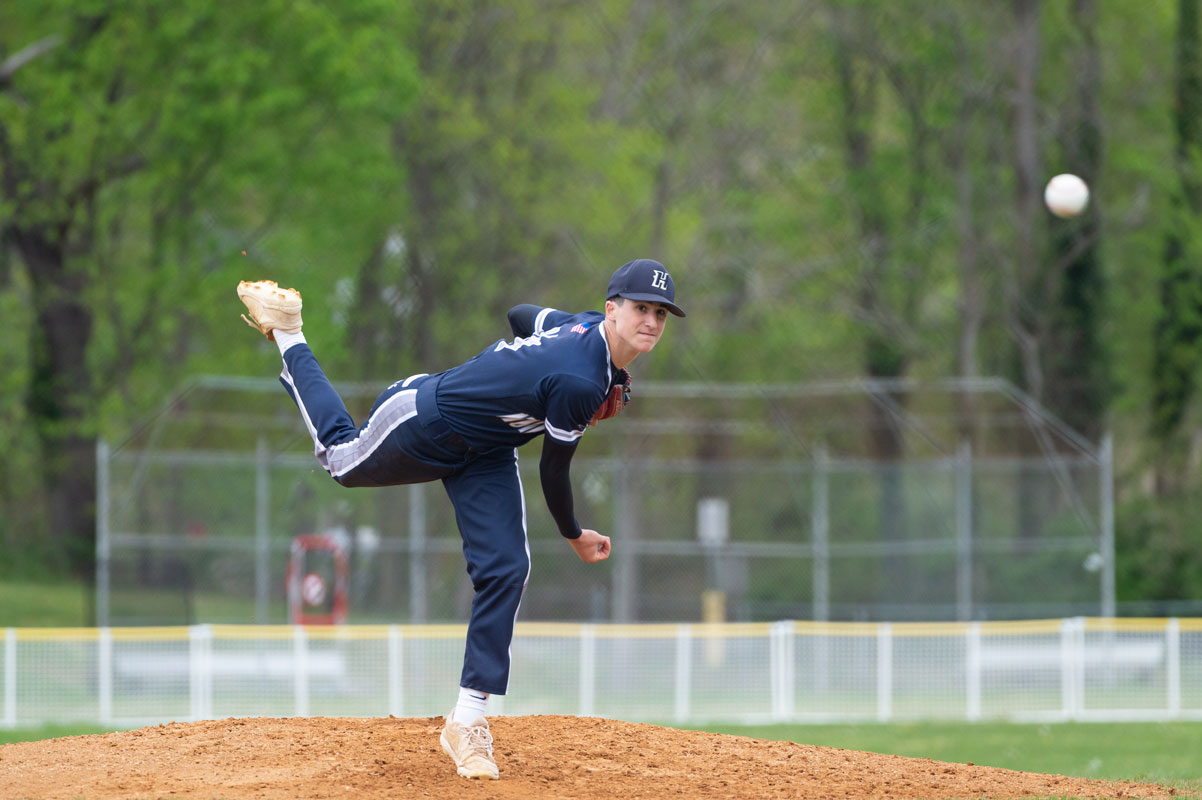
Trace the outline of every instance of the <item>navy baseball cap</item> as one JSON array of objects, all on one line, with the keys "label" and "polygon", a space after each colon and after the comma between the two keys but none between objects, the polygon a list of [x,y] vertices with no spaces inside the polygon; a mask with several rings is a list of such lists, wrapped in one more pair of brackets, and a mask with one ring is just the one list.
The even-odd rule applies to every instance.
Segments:
[{"label": "navy baseball cap", "polygon": [[685,312],[674,303],[675,292],[673,279],[662,263],[651,259],[638,259],[627,263],[616,270],[611,278],[606,298],[622,297],[634,300],[651,301],[661,303],[676,316],[685,317]]}]

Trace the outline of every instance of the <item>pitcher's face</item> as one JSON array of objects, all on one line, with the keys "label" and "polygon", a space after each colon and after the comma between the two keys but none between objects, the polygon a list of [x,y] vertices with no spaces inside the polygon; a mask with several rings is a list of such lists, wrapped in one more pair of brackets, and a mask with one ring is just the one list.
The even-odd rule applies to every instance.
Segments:
[{"label": "pitcher's face", "polygon": [[669,312],[665,305],[657,302],[616,298],[606,301],[606,321],[612,324],[613,339],[609,344],[615,364],[622,366],[639,354],[649,352],[655,347],[663,333]]}]

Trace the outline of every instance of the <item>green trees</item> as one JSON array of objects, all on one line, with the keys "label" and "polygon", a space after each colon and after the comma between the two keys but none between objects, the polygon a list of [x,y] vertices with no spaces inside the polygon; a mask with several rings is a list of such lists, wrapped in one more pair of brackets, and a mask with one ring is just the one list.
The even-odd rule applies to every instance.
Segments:
[{"label": "green trees", "polygon": [[[249,248],[276,217],[327,202],[304,193],[349,193],[345,178],[373,158],[366,130],[398,116],[414,79],[410,64],[385,33],[403,22],[386,2],[341,3],[337,11],[318,3],[260,3],[237,11],[202,2],[174,4],[169,13],[158,3],[105,4],[67,2],[10,6],[1,35],[4,59],[0,97],[0,151],[5,243],[22,267],[19,278],[10,271],[8,291],[19,293],[29,308],[23,403],[33,440],[11,432],[17,446],[36,445],[38,454],[27,461],[40,470],[45,516],[28,520],[48,535],[75,575],[92,574],[95,436],[116,399],[132,400],[146,386],[162,387],[190,368],[189,357],[214,350],[201,334],[203,308],[217,297],[215,276],[228,292],[230,254]],[[146,409],[140,399],[125,407]]]},{"label": "green trees", "polygon": [[[1088,436],[1116,431],[1122,495],[1135,510],[1150,471],[1159,497],[1187,497],[1202,478],[1188,457],[1197,422],[1198,291],[1190,256],[1197,231],[1197,0],[1165,5],[922,2],[774,4],[710,0],[613,0],[585,7],[542,0],[500,5],[454,0],[257,3],[251,9],[197,2],[109,4],[17,1],[0,10],[0,301],[8,333],[0,344],[0,446],[13,456],[0,467],[3,542],[23,549],[47,536],[80,576],[90,573],[92,446],[97,432],[124,430],[189,372],[260,372],[263,354],[239,328],[232,287],[240,277],[272,277],[306,294],[306,327],[329,366],[345,377],[383,380],[449,365],[504,332],[503,309],[525,300],[572,308],[593,305],[608,270],[637,255],[659,257],[671,266],[691,317],[673,328],[670,354],[639,364],[640,376],[691,380],[800,381],[837,377],[1009,376]],[[1081,173],[1096,190],[1089,212],[1073,221],[1052,220],[1040,203],[1044,181],[1061,170]],[[1171,521],[1182,555],[1202,552],[1202,538],[1184,509]],[[721,457],[718,439],[697,442],[704,457]]]},{"label": "green trees", "polygon": [[[1202,141],[1202,42],[1199,38],[1199,10],[1197,0],[1182,0],[1178,3],[1172,112],[1176,143],[1173,163],[1176,168],[1176,179],[1170,190],[1170,212],[1164,234],[1163,268],[1158,278],[1162,308],[1156,319],[1154,359],[1150,376],[1153,392],[1151,431],[1161,445],[1167,445],[1181,427],[1196,390],[1202,334],[1202,285],[1196,263],[1197,251],[1195,240],[1197,217],[1202,211],[1202,181],[1199,176],[1197,160]],[[1163,490],[1176,481],[1171,468],[1159,477],[1158,489]]]}]

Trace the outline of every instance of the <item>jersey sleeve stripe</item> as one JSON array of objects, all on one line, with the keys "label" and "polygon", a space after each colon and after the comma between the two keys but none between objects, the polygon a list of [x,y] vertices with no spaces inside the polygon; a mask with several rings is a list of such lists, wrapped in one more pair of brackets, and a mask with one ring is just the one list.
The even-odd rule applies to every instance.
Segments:
[{"label": "jersey sleeve stripe", "polygon": [[533,329],[535,334],[541,333],[547,316],[551,313],[555,311],[555,309],[550,307],[546,307],[539,312],[535,318]]},{"label": "jersey sleeve stripe", "polygon": [[559,441],[566,443],[573,443],[577,441],[581,438],[583,432],[581,431],[559,429],[547,422],[544,423],[547,434]]}]

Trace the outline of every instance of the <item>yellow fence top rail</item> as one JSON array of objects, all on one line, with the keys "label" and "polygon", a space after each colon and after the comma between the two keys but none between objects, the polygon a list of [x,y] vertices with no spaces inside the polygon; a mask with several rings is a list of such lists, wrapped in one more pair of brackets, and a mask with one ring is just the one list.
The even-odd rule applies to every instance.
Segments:
[{"label": "yellow fence top rail", "polygon": [[113,641],[141,641],[152,642],[161,641],[176,642],[187,639],[189,635],[189,628],[181,626],[149,626],[145,627],[136,627],[114,628],[109,629]]},{"label": "yellow fence top rail", "polygon": [[1112,631],[1135,632],[1162,633],[1168,625],[1168,619],[1158,618],[1086,618],[1085,623],[1085,631]]},{"label": "yellow fence top rail", "polygon": [[991,621],[981,623],[980,631],[982,636],[1009,636],[1051,634],[1060,632],[1064,620],[1056,619],[1046,619],[1044,620],[1023,620]]},{"label": "yellow fence top rail", "polygon": [[[52,641],[99,641],[102,631],[115,642],[184,642],[197,632],[205,632],[215,639],[239,641],[290,641],[296,638],[299,627],[291,625],[216,624],[188,626],[90,628],[0,628],[0,644],[8,634],[23,642]],[[674,639],[686,631],[690,637],[701,639],[732,638],[761,638],[769,636],[777,623],[579,623],[519,622],[514,636],[529,638],[579,638],[588,630],[597,639]],[[414,639],[463,639],[466,634],[466,624],[347,624],[300,626],[306,639],[313,641],[361,641],[384,640],[393,635]],[[1059,634],[1067,621],[1063,619],[971,622],[905,622],[888,624],[893,637],[964,637],[973,625],[985,637]],[[793,621],[784,624],[795,636],[876,637],[882,630],[882,623]],[[1086,633],[1114,632],[1164,635],[1171,621],[1167,618],[1081,618],[1081,626]],[[1202,618],[1178,618],[1175,622],[1180,633],[1202,633]]]},{"label": "yellow fence top rail", "polygon": [[99,639],[99,629],[95,628],[19,628],[15,630],[16,640],[21,641],[93,641]]},{"label": "yellow fence top rail", "polygon": [[[972,625],[977,625],[981,636],[1033,635],[1058,633],[1062,625],[1062,619],[1045,620],[992,621],[976,623],[956,622],[902,622],[889,624],[891,635],[897,637],[964,637]],[[796,634],[812,636],[829,636],[862,637],[875,636],[881,629],[882,622],[821,622],[799,621],[793,623],[793,630]]]}]

